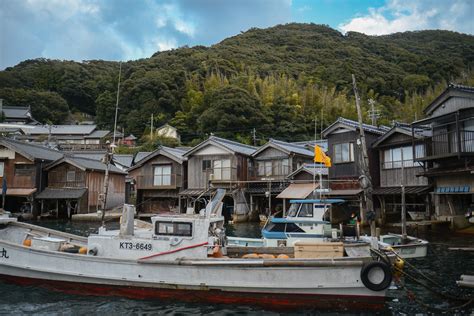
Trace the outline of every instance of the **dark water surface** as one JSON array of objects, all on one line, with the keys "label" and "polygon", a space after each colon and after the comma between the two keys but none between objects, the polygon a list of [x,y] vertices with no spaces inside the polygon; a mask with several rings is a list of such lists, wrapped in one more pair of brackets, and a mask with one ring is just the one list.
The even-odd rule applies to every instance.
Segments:
[{"label": "dark water surface", "polygon": [[[25,287],[0,282],[0,314],[79,315],[95,314],[112,315],[152,315],[156,314],[179,315],[200,315],[204,314],[215,315],[276,315],[281,314],[270,310],[252,306],[199,304],[183,303],[177,301],[135,300],[121,298],[99,297],[72,295],[51,291],[37,287]],[[452,234],[448,231],[427,231],[423,233],[419,232],[419,236],[428,239],[431,243],[427,257],[408,260],[425,274],[443,285],[443,290],[458,296],[474,295],[474,289],[459,289],[454,282],[459,279],[461,274],[474,274],[474,252],[450,251],[448,247],[474,247],[474,236],[464,236]],[[399,289],[389,290],[385,310],[379,313],[385,315],[422,315],[433,314],[413,301],[407,298],[405,292]],[[98,231],[99,223],[44,221],[37,224],[47,227],[85,236]],[[411,282],[407,282],[407,286],[419,300],[433,306],[445,308],[451,305],[424,288]],[[260,227],[258,223],[228,225],[227,234],[233,236],[260,237]],[[290,315],[306,315],[310,314],[325,315],[372,315],[372,313],[353,313],[349,311],[345,313],[316,310],[294,310]],[[444,315],[474,315],[474,310],[444,312]],[[109,223],[107,228],[117,228],[119,223]],[[409,234],[417,234],[409,231]]]}]

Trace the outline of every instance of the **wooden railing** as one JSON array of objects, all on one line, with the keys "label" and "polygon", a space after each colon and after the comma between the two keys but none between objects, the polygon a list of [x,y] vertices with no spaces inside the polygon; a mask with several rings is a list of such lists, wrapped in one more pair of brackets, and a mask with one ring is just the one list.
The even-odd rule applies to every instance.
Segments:
[{"label": "wooden railing", "polygon": [[416,153],[416,159],[420,160],[434,158],[441,158],[451,156],[455,154],[474,153],[474,131],[467,131],[461,130],[459,133],[459,141],[458,138],[458,134],[456,131],[452,131],[444,133],[436,134],[431,137],[424,139],[425,151],[424,153]]},{"label": "wooden railing", "polygon": [[86,185],[85,181],[50,181],[49,180],[48,187],[57,188],[82,188],[86,187]]},{"label": "wooden railing", "polygon": [[238,168],[230,167],[223,167],[219,168],[215,168],[206,171],[206,178],[212,181],[213,182],[227,182],[236,181],[238,180],[237,169]]},{"label": "wooden railing", "polygon": [[281,180],[286,178],[292,171],[290,167],[291,166],[273,166],[270,172],[270,170],[260,169],[259,171],[258,167],[253,167],[248,169],[248,174],[249,180],[259,180],[267,178],[272,178],[277,180]]},{"label": "wooden railing", "polygon": [[149,175],[142,175],[137,177],[137,189],[174,189],[182,186],[182,175],[172,174],[170,175],[163,175],[159,176]]}]

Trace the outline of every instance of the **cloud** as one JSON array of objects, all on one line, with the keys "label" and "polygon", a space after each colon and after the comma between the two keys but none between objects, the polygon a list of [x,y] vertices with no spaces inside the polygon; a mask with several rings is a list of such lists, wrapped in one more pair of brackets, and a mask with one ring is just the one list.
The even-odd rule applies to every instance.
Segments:
[{"label": "cloud", "polygon": [[354,17],[353,19],[339,25],[338,28],[344,32],[353,31],[364,33],[370,35],[379,35],[407,31],[430,29],[442,29],[455,31],[470,34],[474,34],[474,1],[468,0],[453,0],[449,1],[429,0],[412,1],[408,0],[389,0],[385,5],[379,8],[369,8],[368,14]]},{"label": "cloud", "polygon": [[54,59],[81,60],[97,59],[114,60],[125,60],[149,57],[157,51],[162,51],[186,45],[210,45],[253,27],[266,27],[281,23],[290,22],[291,0],[247,0],[231,1],[209,0],[192,1],[180,0],[142,0],[138,1],[124,0],[1,0],[0,11],[0,69],[14,65],[22,60],[42,57]]}]

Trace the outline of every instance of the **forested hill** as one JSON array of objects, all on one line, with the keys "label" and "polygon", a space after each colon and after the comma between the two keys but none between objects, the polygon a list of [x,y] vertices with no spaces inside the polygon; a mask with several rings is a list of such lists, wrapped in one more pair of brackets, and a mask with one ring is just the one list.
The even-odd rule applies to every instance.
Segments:
[{"label": "forested hill", "polygon": [[[141,135],[148,124],[153,112],[156,124],[168,122],[178,127],[185,142],[212,132],[220,136],[236,138],[242,141],[249,140],[251,130],[255,127],[260,138],[271,137],[290,140],[299,140],[313,135],[314,118],[323,116],[325,126],[340,115],[355,119],[355,110],[350,82],[352,72],[356,75],[365,108],[369,98],[376,100],[376,106],[382,115],[382,122],[387,123],[394,119],[408,121],[422,117],[422,108],[450,81],[473,85],[474,47],[474,36],[447,31],[425,31],[398,33],[385,36],[372,36],[351,32],[344,35],[326,26],[310,24],[287,24],[265,29],[253,29],[230,38],[210,47],[197,46],[156,53],[151,58],[123,63],[120,99],[120,124],[128,132]],[[34,116],[42,122],[60,123],[67,119],[70,112],[83,112],[95,115],[97,123],[103,127],[112,127],[119,68],[119,63],[104,61],[77,62],[37,59],[25,61],[0,73],[0,96],[6,105],[31,105]]]}]

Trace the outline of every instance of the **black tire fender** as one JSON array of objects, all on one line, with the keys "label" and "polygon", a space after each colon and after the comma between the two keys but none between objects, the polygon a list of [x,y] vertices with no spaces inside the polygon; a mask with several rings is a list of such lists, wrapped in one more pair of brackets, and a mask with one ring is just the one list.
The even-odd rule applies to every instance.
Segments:
[{"label": "black tire fender", "polygon": [[[373,291],[381,291],[389,287],[392,281],[392,274],[390,266],[384,262],[378,261],[372,261],[363,265],[361,271],[360,275],[362,283],[369,289]],[[384,274],[383,280],[379,283],[373,283],[369,278],[369,274],[372,270],[377,268],[382,270]]]}]

